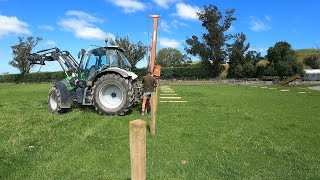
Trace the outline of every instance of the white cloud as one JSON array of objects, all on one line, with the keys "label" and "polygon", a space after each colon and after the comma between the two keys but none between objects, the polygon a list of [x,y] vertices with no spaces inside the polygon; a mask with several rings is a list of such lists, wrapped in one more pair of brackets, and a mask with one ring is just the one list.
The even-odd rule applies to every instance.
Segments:
[{"label": "white cloud", "polygon": [[67,11],[66,14],[68,17],[64,19],[61,20],[58,24],[63,27],[64,30],[71,32],[75,35],[75,37],[82,39],[103,39],[106,37],[113,39],[116,37],[113,34],[105,32],[96,26],[96,23],[100,23],[104,21],[84,12],[78,11]]},{"label": "white cloud", "polygon": [[165,38],[159,38],[159,42],[162,47],[165,47],[178,48],[181,46],[180,42],[177,41],[173,39]]},{"label": "white cloud", "polygon": [[78,19],[82,19],[88,22],[94,22],[92,23],[98,22],[96,23],[101,23],[104,21],[102,20],[97,18],[87,13],[81,11],[69,10],[71,11],[67,11],[66,14],[68,16],[74,16],[78,18]]},{"label": "white cloud", "polygon": [[171,33],[172,28],[177,29],[180,27],[185,26],[186,26],[188,25],[184,23],[177,20],[173,20],[171,23],[167,23],[167,21],[161,20],[160,25],[161,30],[168,33]]},{"label": "white cloud", "polygon": [[173,20],[171,24],[173,27],[177,29],[179,26],[186,26],[188,25],[184,23],[177,20]]},{"label": "white cloud", "polygon": [[171,32],[170,29],[170,28],[167,22],[162,20],[160,24],[160,28],[165,32]]},{"label": "white cloud", "polygon": [[271,16],[267,15],[265,15],[265,19],[268,21],[271,21],[272,20]]},{"label": "white cloud", "polygon": [[198,20],[198,18],[197,13],[201,11],[201,9],[200,8],[196,6],[192,6],[187,4],[182,3],[178,3],[177,5],[176,3],[176,15],[183,19],[194,20]]},{"label": "white cloud", "polygon": [[141,11],[145,9],[145,5],[142,3],[136,0],[106,0],[117,6],[123,8],[124,12],[127,13],[133,13],[139,11]]},{"label": "white cloud", "polygon": [[266,54],[266,53],[268,49],[269,48],[262,47],[264,48],[249,48],[250,51],[254,51],[259,52],[262,54]]},{"label": "white cloud", "polygon": [[268,48],[258,48],[258,52],[264,53],[267,52]]},{"label": "white cloud", "polygon": [[225,32],[230,32],[228,33],[233,32],[235,31],[235,27],[231,25],[227,31]]},{"label": "white cloud", "polygon": [[40,25],[42,26],[38,26],[38,28],[50,31],[54,31],[54,28],[52,26],[48,25]]},{"label": "white cloud", "polygon": [[45,44],[49,46],[55,46],[57,44],[53,41],[49,40],[48,41],[47,40]]},{"label": "white cloud", "polygon": [[157,4],[159,6],[163,8],[168,9],[170,4],[177,2],[179,0],[153,0],[153,2]]},{"label": "white cloud", "polygon": [[29,29],[28,28],[29,25],[28,24],[24,22],[19,20],[17,17],[13,16],[12,17],[0,15],[0,36],[2,35],[6,35],[11,33],[20,34],[25,34],[30,35],[31,33]]},{"label": "white cloud", "polygon": [[266,16],[264,21],[259,18],[252,16],[250,18],[250,23],[249,21],[250,28],[251,30],[256,32],[267,31],[271,29],[271,27],[268,23],[267,21],[271,22],[270,21],[270,16],[268,19]]}]

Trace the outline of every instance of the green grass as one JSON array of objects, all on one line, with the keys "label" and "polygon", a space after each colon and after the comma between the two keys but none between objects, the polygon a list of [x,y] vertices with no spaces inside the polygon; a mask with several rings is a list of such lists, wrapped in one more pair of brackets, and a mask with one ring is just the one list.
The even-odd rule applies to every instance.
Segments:
[{"label": "green grass", "polygon": [[[254,88],[249,86],[229,85],[170,85],[187,103],[175,104],[166,104],[160,103],[157,115],[156,135],[152,137],[147,130],[147,179],[299,179],[320,179],[320,118],[320,91],[314,91],[301,87],[288,88],[290,92],[281,92],[277,90]],[[76,109],[64,115],[52,115],[47,112],[47,92],[51,84],[28,84],[24,85],[0,84],[0,179],[130,179],[129,128],[128,124],[130,120],[141,119],[137,107],[129,116],[119,116],[111,117],[98,115],[92,108]],[[145,116],[145,120],[150,121],[150,116]],[[181,164],[181,160],[186,160],[187,164]],[[304,90],[307,94],[297,94]]]}]

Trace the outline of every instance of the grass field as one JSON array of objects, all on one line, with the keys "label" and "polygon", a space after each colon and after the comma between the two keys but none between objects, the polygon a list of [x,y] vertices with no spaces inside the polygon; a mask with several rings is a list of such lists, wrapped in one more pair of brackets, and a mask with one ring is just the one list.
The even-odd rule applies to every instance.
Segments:
[{"label": "grass field", "polygon": [[[281,92],[282,87],[275,86],[274,89],[235,85],[171,85],[170,87],[188,103],[173,104],[160,103],[157,118],[156,136],[151,136],[147,130],[147,179],[287,179],[320,179],[320,91],[313,91],[303,87],[288,88],[290,92]],[[141,119],[138,108],[133,109],[132,113],[126,116],[107,117],[98,115],[92,108],[76,109],[66,114],[60,115],[50,115],[47,110],[47,93],[51,84],[27,84],[23,85],[5,84],[0,84],[0,179],[130,179],[129,132],[128,124],[130,120]],[[145,120],[150,121],[150,116],[145,116]],[[300,91],[307,92],[300,95]]]}]

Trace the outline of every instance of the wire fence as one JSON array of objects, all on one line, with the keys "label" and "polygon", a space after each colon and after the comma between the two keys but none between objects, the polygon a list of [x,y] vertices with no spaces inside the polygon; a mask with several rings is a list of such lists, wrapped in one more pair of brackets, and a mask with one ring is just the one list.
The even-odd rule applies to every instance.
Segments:
[{"label": "wire fence", "polygon": [[[189,80],[185,79],[181,79],[177,80],[178,79],[164,80],[160,80],[160,83],[164,85],[177,84],[222,84],[241,85],[280,85],[284,82],[282,81],[265,81],[257,79],[208,79],[202,78],[204,79]],[[306,81],[298,80],[287,84],[290,86],[305,85],[309,85],[320,84],[320,81]]]}]

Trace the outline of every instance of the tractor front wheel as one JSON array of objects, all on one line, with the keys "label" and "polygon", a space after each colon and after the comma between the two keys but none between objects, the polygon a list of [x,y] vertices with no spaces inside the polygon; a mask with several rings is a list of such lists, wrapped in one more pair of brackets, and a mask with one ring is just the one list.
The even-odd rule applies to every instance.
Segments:
[{"label": "tractor front wheel", "polygon": [[93,88],[93,103],[96,109],[100,114],[109,115],[123,115],[128,111],[130,107],[129,86],[129,85],[125,79],[119,75],[113,74],[107,74],[98,79]]},{"label": "tractor front wheel", "polygon": [[48,96],[48,108],[49,112],[54,113],[52,114],[57,114],[64,113],[65,111],[65,109],[63,109],[60,107],[61,99],[60,93],[58,89],[56,87],[52,87],[49,91]]}]

